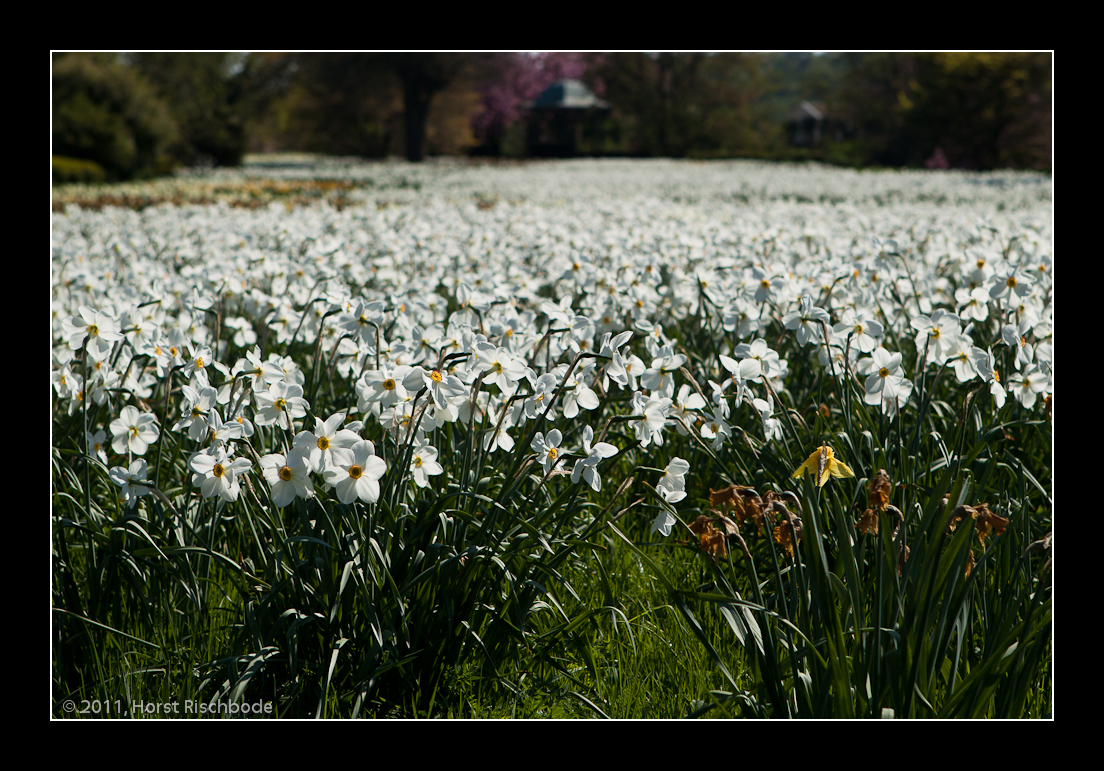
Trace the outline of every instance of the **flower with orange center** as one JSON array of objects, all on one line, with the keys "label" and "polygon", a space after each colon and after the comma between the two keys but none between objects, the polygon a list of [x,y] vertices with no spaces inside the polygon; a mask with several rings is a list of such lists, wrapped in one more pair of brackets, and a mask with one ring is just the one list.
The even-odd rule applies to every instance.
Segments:
[{"label": "flower with orange center", "polygon": [[309,406],[308,401],[302,397],[303,391],[302,386],[295,384],[290,384],[285,381],[279,381],[272,384],[268,391],[256,393],[258,410],[255,416],[255,422],[262,426],[276,424],[281,428],[286,429],[290,427],[289,421],[304,417]]},{"label": "flower with orange center", "polygon": [[296,435],[293,445],[309,457],[312,469],[317,473],[323,473],[331,464],[333,451],[339,448],[350,448],[362,439],[356,432],[344,427],[345,413],[336,413],[325,421],[316,418],[314,431],[303,431]]},{"label": "flower with orange center", "polygon": [[374,444],[366,440],[359,440],[350,448],[334,449],[332,463],[323,475],[327,483],[333,485],[338,498],[343,503],[348,504],[358,499],[366,503],[373,503],[378,500],[380,493],[379,480],[387,470],[386,463],[374,454]]},{"label": "flower with orange center", "polygon": [[866,378],[864,400],[867,404],[879,405],[885,400],[895,400],[900,392],[904,379],[900,374],[902,358],[902,354],[898,352],[892,354],[882,347],[878,347],[873,352],[871,358],[871,374]]},{"label": "flower with orange center", "polygon": [[533,451],[537,453],[537,458],[541,463],[546,475],[550,473],[552,469],[561,467],[566,460],[560,457],[561,453],[559,447],[562,440],[562,433],[557,429],[552,429],[546,437],[542,432],[537,432],[531,444]]},{"label": "flower with orange center", "polygon": [[280,453],[263,456],[260,460],[261,469],[272,490],[272,501],[275,506],[282,507],[288,505],[297,497],[308,498],[314,497],[314,490],[310,478],[310,467],[309,458],[300,449],[293,449],[286,457]]},{"label": "flower with orange center", "polygon": [[252,464],[249,460],[242,458],[231,460],[223,447],[215,447],[208,451],[195,454],[188,463],[195,473],[192,480],[194,484],[200,487],[201,494],[205,499],[217,495],[227,501],[235,501],[240,491],[238,476],[251,468]]},{"label": "flower with orange center", "polygon": [[436,369],[429,370],[419,367],[413,367],[404,379],[403,384],[407,390],[417,392],[423,386],[427,389],[436,408],[440,410],[447,409],[449,400],[466,395],[469,390],[458,377]]}]

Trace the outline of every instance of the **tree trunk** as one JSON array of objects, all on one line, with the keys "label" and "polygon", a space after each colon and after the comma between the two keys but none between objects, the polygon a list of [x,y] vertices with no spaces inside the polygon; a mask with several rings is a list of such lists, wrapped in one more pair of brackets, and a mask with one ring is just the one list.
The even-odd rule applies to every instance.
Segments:
[{"label": "tree trunk", "polygon": [[450,84],[463,68],[467,60],[464,55],[455,53],[396,53],[389,55],[391,65],[402,82],[404,98],[404,123],[407,159],[412,162],[419,162],[425,159],[426,130],[430,104],[433,96]]},{"label": "tree trunk", "polygon": [[404,81],[404,122],[406,153],[407,160],[411,162],[421,162],[425,158],[427,123],[430,103],[435,90],[428,89],[423,78],[417,76]]}]

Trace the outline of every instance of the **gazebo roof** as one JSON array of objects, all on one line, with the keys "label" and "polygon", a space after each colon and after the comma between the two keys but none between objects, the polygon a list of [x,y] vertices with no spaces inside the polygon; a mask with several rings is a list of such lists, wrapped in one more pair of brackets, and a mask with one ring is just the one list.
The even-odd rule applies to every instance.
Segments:
[{"label": "gazebo roof", "polygon": [[527,106],[534,108],[556,108],[579,109],[595,107],[602,108],[608,107],[608,103],[596,97],[581,81],[574,79],[566,79],[554,83],[544,90],[539,97]]},{"label": "gazebo roof", "polygon": [[807,101],[802,101],[798,107],[790,114],[790,121],[799,121],[807,119],[820,120],[824,119],[824,110]]}]

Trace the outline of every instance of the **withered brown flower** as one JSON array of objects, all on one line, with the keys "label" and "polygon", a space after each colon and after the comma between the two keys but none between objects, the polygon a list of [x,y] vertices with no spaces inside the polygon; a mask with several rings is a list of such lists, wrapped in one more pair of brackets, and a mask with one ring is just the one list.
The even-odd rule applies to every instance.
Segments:
[{"label": "withered brown flower", "polygon": [[789,521],[783,520],[774,530],[774,537],[776,542],[779,543],[790,557],[794,557],[794,549],[793,551],[794,539],[793,530]]},{"label": "withered brown flower", "polygon": [[867,533],[877,535],[879,531],[879,522],[878,511],[875,509],[866,509],[863,513],[857,526],[858,530],[863,533]]},{"label": "withered brown flower", "polygon": [[959,522],[963,520],[967,515],[972,518],[976,518],[977,514],[976,510],[972,507],[964,505],[959,505],[952,513],[948,521],[946,531],[950,533],[955,531]]},{"label": "withered brown flower", "polygon": [[999,536],[1004,532],[1009,520],[991,511],[986,503],[982,503],[975,506],[960,505],[952,513],[947,526],[947,532],[953,532],[956,528],[958,523],[968,515],[975,520],[975,527],[979,540],[983,543],[990,533],[994,533]]},{"label": "withered brown flower", "polygon": [[[737,522],[741,523],[750,517],[756,525],[760,536],[763,531],[763,515],[764,501],[752,487],[733,484],[719,490],[710,490],[710,500],[714,507],[731,508]],[[768,496],[773,495],[769,491]]]},{"label": "withered brown flower", "polygon": [[986,503],[982,503],[975,507],[977,514],[976,528],[978,535],[980,541],[984,543],[985,538],[992,532],[997,536],[1002,535],[1009,521],[1007,518],[998,515],[991,511]]},{"label": "withered brown flower", "polygon": [[801,519],[793,514],[781,500],[771,500],[771,510],[779,514],[779,523],[774,530],[774,538],[785,550],[790,556],[794,556],[794,545],[800,543],[803,532]]},{"label": "withered brown flower", "polygon": [[704,514],[699,514],[689,526],[689,528],[693,533],[700,535],[704,533],[712,527],[712,522],[713,518]]},{"label": "withered brown flower", "polygon": [[722,558],[727,556],[726,538],[723,532],[714,527],[710,524],[706,530],[699,535],[700,540],[699,545],[702,551],[709,556],[715,564]]},{"label": "withered brown flower", "polygon": [[888,474],[885,469],[879,469],[875,476],[870,481],[868,487],[869,505],[872,509],[885,510],[889,503],[892,492],[892,485]]}]

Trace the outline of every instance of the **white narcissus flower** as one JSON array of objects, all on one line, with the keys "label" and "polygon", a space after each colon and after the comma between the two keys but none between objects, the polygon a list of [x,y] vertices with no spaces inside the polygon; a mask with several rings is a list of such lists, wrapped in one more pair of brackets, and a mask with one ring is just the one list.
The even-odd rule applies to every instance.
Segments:
[{"label": "white narcissus flower", "polygon": [[576,461],[571,477],[573,483],[578,483],[582,477],[598,493],[601,489],[601,478],[597,470],[598,463],[603,459],[612,457],[618,453],[618,449],[613,445],[603,442],[599,442],[591,446],[594,433],[592,427],[588,425],[584,428],[583,439],[583,448],[585,457]]},{"label": "white narcissus flower", "polygon": [[869,353],[877,347],[877,339],[883,335],[884,331],[882,324],[872,319],[868,319],[865,311],[849,308],[845,308],[841,314],[841,322],[832,328],[833,334],[851,338],[850,349],[865,353]]},{"label": "white narcissus flower", "polygon": [[819,341],[823,335],[823,329],[822,324],[826,324],[831,320],[828,312],[821,308],[813,306],[811,298],[807,295],[803,295],[800,300],[800,309],[789,312],[783,318],[784,326],[788,329],[797,331],[798,344],[803,345]]},{"label": "white narcissus flower", "polygon": [[316,418],[316,426],[314,431],[303,431],[295,436],[294,445],[297,449],[301,449],[309,457],[312,468],[317,473],[323,473],[330,464],[333,450],[340,448],[347,449],[360,441],[361,437],[351,430],[344,428],[345,413],[336,413],[325,421]]},{"label": "white narcissus flower", "polygon": [[384,312],[387,305],[381,301],[369,301],[358,298],[356,307],[350,312],[340,314],[337,321],[338,328],[345,333],[352,334],[358,341],[373,345],[379,333],[379,327],[384,320]]},{"label": "white narcissus flower", "polygon": [[629,341],[633,335],[632,331],[624,331],[614,336],[608,332],[604,334],[600,345],[599,356],[603,358],[612,358],[614,352]]},{"label": "white narcissus flower", "polygon": [[302,396],[303,390],[300,385],[280,381],[273,383],[268,392],[260,392],[256,394],[258,409],[254,419],[257,425],[263,426],[275,424],[285,430],[290,428],[289,420],[305,417],[308,403]]},{"label": "white narcissus flower", "polygon": [[638,391],[633,393],[632,402],[632,413],[637,418],[630,422],[634,427],[637,438],[644,448],[653,443],[659,446],[663,444],[663,430],[667,421],[667,414],[673,401],[668,398],[654,398],[646,397]]},{"label": "white narcissus flower", "polygon": [[378,500],[380,493],[379,479],[383,476],[387,469],[386,463],[374,453],[374,444],[366,440],[360,440],[348,448],[335,448],[332,453],[332,463],[323,475],[327,483],[333,485],[338,498],[343,503],[348,504],[359,498],[366,503],[373,503]]},{"label": "white narcissus flower", "polygon": [[212,447],[223,446],[233,439],[242,438],[245,434],[245,422],[232,419],[224,422],[218,410],[213,408],[207,415],[208,438]]},{"label": "white narcissus flower", "polygon": [[756,358],[747,358],[739,362],[722,354],[719,358],[721,363],[731,374],[731,383],[735,386],[736,394],[735,407],[740,407],[745,396],[750,396],[750,392],[747,387],[747,382],[758,379],[762,374],[762,363]]},{"label": "white narcissus flower", "polygon": [[401,365],[393,368],[384,367],[380,370],[372,370],[365,373],[358,382],[356,387],[358,395],[358,411],[366,413],[373,410],[377,404],[380,411],[409,398],[403,379],[410,373],[410,366]]},{"label": "white narcissus flower", "polygon": [[997,300],[1007,297],[1013,301],[1031,294],[1034,277],[1028,270],[1010,265],[998,269],[992,278],[992,282],[990,286],[990,298]]},{"label": "white narcissus flower", "polygon": [[618,351],[612,350],[612,361],[606,365],[604,372],[603,388],[608,392],[608,381],[613,380],[622,388],[627,388],[632,391],[638,390],[636,380],[645,370],[642,360],[630,353],[626,356],[622,356]]},{"label": "white narcissus flower", "polygon": [[916,347],[919,352],[927,351],[926,363],[942,362],[949,358],[947,351],[950,345],[962,332],[960,319],[955,315],[942,309],[936,309],[930,317],[922,315],[911,318],[910,325],[919,332],[916,338]]},{"label": "white narcissus flower", "polygon": [[596,365],[591,360],[580,366],[577,372],[570,375],[567,380],[562,407],[564,418],[573,418],[578,415],[580,406],[588,410],[595,410],[600,404],[600,400],[593,390],[584,382],[590,378]]},{"label": "white narcissus flower", "polygon": [[512,450],[515,444],[514,439],[507,433],[507,429],[513,427],[514,423],[511,410],[507,409],[500,419],[496,419],[495,425],[484,435],[483,444],[484,451],[491,452],[498,448],[508,451]]},{"label": "white narcissus flower", "polygon": [[1046,391],[1049,387],[1049,378],[1034,365],[1021,374],[1010,377],[1008,382],[1009,390],[1021,403],[1024,407],[1030,409],[1035,404],[1038,394]]},{"label": "white narcissus flower", "polygon": [[310,477],[310,466],[309,459],[302,451],[294,449],[286,455],[280,454],[270,454],[260,458],[261,470],[271,487],[272,503],[278,507],[285,507],[297,497],[314,498],[314,492]]},{"label": "white narcissus flower", "polygon": [[198,453],[191,458],[189,464],[195,473],[192,482],[200,488],[202,497],[207,498],[217,495],[225,501],[235,501],[239,495],[240,487],[237,477],[251,468],[252,464],[249,460],[242,458],[231,460],[223,447],[215,447],[210,451]]},{"label": "white narcissus flower", "polygon": [[714,408],[710,416],[704,419],[700,428],[700,432],[703,439],[709,439],[713,440],[711,446],[713,450],[718,450],[731,435],[731,427],[723,417],[718,409]]},{"label": "white narcissus flower", "polygon": [[436,408],[443,410],[448,407],[448,400],[457,397],[467,395],[467,388],[458,377],[436,369],[427,370],[421,367],[413,367],[403,380],[405,388],[409,391],[416,393],[423,387],[427,389]]},{"label": "white narcissus flower", "polygon": [[677,457],[672,459],[665,469],[664,475],[657,484],[656,488],[665,501],[672,504],[680,501],[686,497],[685,488],[685,476],[691,465],[685,460]]},{"label": "white narcissus flower", "polygon": [[504,347],[498,347],[488,342],[478,342],[475,346],[475,354],[477,358],[479,367],[484,374],[483,382],[496,384],[507,398],[513,395],[516,391],[518,381],[525,377],[528,368],[521,360],[516,358]]},{"label": "white narcissus flower", "polygon": [[971,353],[973,348],[971,339],[966,334],[960,334],[951,345],[947,347],[948,362],[954,369],[959,382],[968,382],[978,375]]},{"label": "white narcissus flower", "polygon": [[149,491],[149,486],[140,483],[146,481],[147,473],[147,464],[145,460],[137,459],[128,468],[122,467],[114,467],[109,470],[109,475],[113,482],[118,485],[121,489],[128,508],[132,507],[137,502],[137,498],[146,495]]},{"label": "white narcissus flower", "polygon": [[696,418],[691,413],[705,407],[707,403],[702,395],[692,390],[690,385],[684,383],[673,400],[669,417],[673,420],[677,431],[684,436],[688,434],[688,426],[693,424]]},{"label": "white narcissus flower", "polygon": [[961,318],[979,322],[984,321],[988,318],[989,310],[988,304],[989,294],[984,288],[976,286],[972,288],[964,287],[956,290],[955,296],[958,314]]},{"label": "white narcissus flower", "polygon": [[771,402],[760,398],[754,398],[751,403],[759,413],[763,424],[765,440],[768,443],[774,439],[782,440],[782,424],[780,420],[773,417],[773,407]]},{"label": "white narcissus flower", "polygon": [[659,532],[664,537],[669,536],[673,526],[677,521],[674,515],[666,509],[661,509],[654,520],[650,528],[651,533]]},{"label": "white narcissus flower", "polygon": [[78,315],[63,321],[63,331],[70,337],[69,349],[79,351],[87,338],[87,353],[96,361],[104,361],[110,353],[115,342],[120,340],[124,337],[118,330],[118,323],[112,316],[82,305],[78,310]]},{"label": "white narcissus flower", "polygon": [[897,353],[891,354],[882,347],[878,347],[872,354],[870,368],[872,373],[866,378],[864,400],[867,404],[878,405],[887,399],[896,399],[904,377],[899,374],[903,354]]},{"label": "white narcissus flower", "polygon": [[742,343],[736,346],[733,352],[735,357],[743,359],[754,359],[760,362],[762,373],[769,378],[775,377],[782,369],[782,362],[777,352],[770,348],[764,338],[757,338],[750,343]]},{"label": "white narcissus flower", "polygon": [[998,409],[1004,406],[1006,399],[1006,392],[1000,382],[999,374],[995,366],[995,361],[991,348],[985,350],[975,347],[970,352],[977,372],[982,379],[990,384],[990,392],[993,397]]},{"label": "white narcissus flower", "polygon": [[[199,372],[205,371],[207,367],[212,367],[218,371],[225,377],[229,375],[229,371],[220,363],[216,361],[213,353],[209,346],[203,345],[195,347],[191,355],[187,360],[183,369],[183,374],[190,378]],[[206,383],[209,378],[204,376],[203,382]]]},{"label": "white narcissus flower", "polygon": [[524,413],[527,419],[534,419],[539,415],[548,415],[555,401],[555,395],[560,385],[561,379],[553,372],[549,372],[540,376],[532,385],[532,394],[524,401]]},{"label": "white narcissus flower", "polygon": [[187,427],[189,436],[197,442],[203,441],[208,435],[209,426],[207,418],[209,413],[215,406],[217,402],[217,390],[207,384],[206,375],[198,377],[196,387],[187,384],[182,386],[184,397],[181,419],[173,426],[173,430],[178,431]]},{"label": "white narcissus flower", "polygon": [[136,407],[128,405],[121,410],[120,417],[112,422],[109,427],[113,436],[112,449],[119,454],[131,453],[135,455],[143,455],[151,444],[157,440],[159,433],[155,416],[150,413],[140,413]]},{"label": "white narcissus flower", "polygon": [[416,484],[420,487],[428,487],[429,483],[428,476],[439,475],[445,470],[437,460],[438,454],[437,449],[429,445],[427,440],[423,438],[415,443],[411,458],[410,470]]},{"label": "white narcissus flower", "polygon": [[650,391],[653,396],[670,398],[674,397],[674,373],[686,363],[686,357],[680,354],[675,354],[670,346],[665,346],[659,351],[660,355],[654,359],[652,366],[641,375],[641,386]]},{"label": "white narcissus flower", "polygon": [[537,432],[531,444],[531,448],[536,452],[547,476],[553,468],[557,469],[565,462],[560,456],[559,446],[562,440],[562,433],[557,429],[552,429],[546,437],[542,432]]},{"label": "white narcissus flower", "polygon": [[1030,366],[1034,359],[1034,347],[1027,342],[1027,335],[1031,332],[1033,325],[1031,319],[1025,316],[1018,325],[1006,325],[1002,327],[1002,339],[1005,344],[1011,347],[1016,351],[1015,366],[1017,370]]},{"label": "white narcissus flower", "polygon": [[89,456],[93,456],[97,458],[104,464],[108,463],[108,458],[103,448],[106,441],[106,434],[104,430],[99,430],[94,434],[90,432],[85,432],[87,451]]}]

